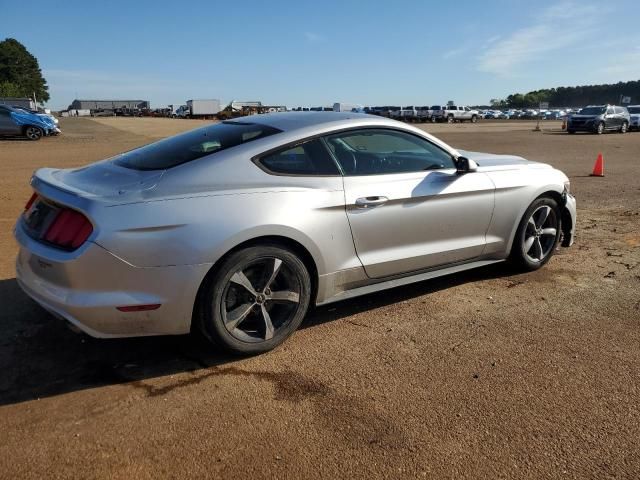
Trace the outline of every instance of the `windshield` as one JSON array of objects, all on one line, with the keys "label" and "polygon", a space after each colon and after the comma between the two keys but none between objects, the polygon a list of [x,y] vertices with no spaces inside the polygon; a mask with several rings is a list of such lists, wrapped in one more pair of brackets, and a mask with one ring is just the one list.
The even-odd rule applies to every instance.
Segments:
[{"label": "windshield", "polygon": [[600,115],[606,112],[606,107],[587,107],[582,109],[579,113],[582,115]]},{"label": "windshield", "polygon": [[628,110],[630,114],[639,114],[640,112],[640,106],[635,106],[633,107],[628,107]]},{"label": "windshield", "polygon": [[195,160],[210,154],[280,132],[277,128],[256,124],[232,122],[223,122],[211,126],[195,130],[135,149],[122,154],[115,159],[114,164],[128,168],[138,170],[162,170]]}]

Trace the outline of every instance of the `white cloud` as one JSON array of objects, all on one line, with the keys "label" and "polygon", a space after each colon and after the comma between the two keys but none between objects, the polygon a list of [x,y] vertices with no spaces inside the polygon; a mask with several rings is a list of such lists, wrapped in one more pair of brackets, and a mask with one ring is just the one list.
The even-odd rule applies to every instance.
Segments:
[{"label": "white cloud", "polygon": [[545,55],[578,44],[590,36],[596,27],[599,18],[603,12],[602,8],[570,2],[564,2],[544,10],[540,15],[535,17],[530,25],[514,32],[504,39],[492,37],[485,43],[486,49],[478,58],[477,70],[504,76],[513,76],[518,73],[518,69],[533,61],[543,59]]},{"label": "white cloud", "polygon": [[443,59],[449,59],[457,57],[463,54],[468,51],[468,47],[462,47],[454,49],[445,52],[442,56]]},{"label": "white cloud", "polygon": [[[177,80],[167,80],[161,72],[136,74],[117,71],[75,70],[55,69],[44,68],[43,73],[49,86],[49,90],[52,98],[51,103],[51,108],[65,108],[75,98],[85,99],[100,98],[133,98],[154,101],[158,99],[175,98],[177,93],[183,92],[184,84]],[[190,88],[206,92],[216,91],[217,87],[212,83],[195,80],[195,84],[190,80]]]},{"label": "white cloud", "polygon": [[312,32],[305,32],[304,35],[307,41],[311,43],[317,43],[325,41],[326,39],[325,37],[319,34]]},{"label": "white cloud", "polygon": [[603,67],[599,72],[608,78],[615,78],[619,81],[632,80],[637,80],[640,76],[640,46],[636,46],[636,47],[627,52],[618,54],[611,57],[608,64]]}]

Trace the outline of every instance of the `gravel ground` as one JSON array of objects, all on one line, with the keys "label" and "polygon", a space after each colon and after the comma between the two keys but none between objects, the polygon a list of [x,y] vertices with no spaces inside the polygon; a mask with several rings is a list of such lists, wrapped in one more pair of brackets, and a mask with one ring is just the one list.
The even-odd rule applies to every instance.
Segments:
[{"label": "gravel ground", "polygon": [[[574,247],[561,250],[543,270],[518,275],[501,265],[429,281],[317,309],[309,315],[303,328],[275,352],[243,360],[220,355],[196,337],[162,337],[124,340],[97,340],[71,332],[64,323],[49,316],[21,292],[15,281],[13,264],[17,248],[10,231],[30,194],[30,172],[41,166],[78,166],[197,125],[180,119],[62,119],[63,136],[35,142],[0,139],[0,395],[0,476],[7,478],[147,478],[170,477],[252,478],[595,478],[639,478],[640,468],[640,133],[572,136],[560,133],[558,122],[545,122],[543,133],[532,132],[533,123],[516,122],[424,126],[454,146],[471,150],[517,154],[556,165],[570,175],[579,206],[578,236]],[[605,156],[606,178],[588,176],[599,151]]]}]

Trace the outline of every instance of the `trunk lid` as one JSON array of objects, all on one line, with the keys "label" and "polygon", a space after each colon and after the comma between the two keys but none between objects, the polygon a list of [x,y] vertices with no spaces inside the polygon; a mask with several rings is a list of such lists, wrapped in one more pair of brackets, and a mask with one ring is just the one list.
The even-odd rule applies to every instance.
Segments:
[{"label": "trunk lid", "polygon": [[34,175],[35,179],[65,192],[84,197],[98,197],[111,200],[117,203],[140,193],[154,188],[162,177],[165,171],[145,171],[130,169],[116,165],[110,161],[103,161],[88,166],[74,169],[59,169],[43,168],[38,170]]}]

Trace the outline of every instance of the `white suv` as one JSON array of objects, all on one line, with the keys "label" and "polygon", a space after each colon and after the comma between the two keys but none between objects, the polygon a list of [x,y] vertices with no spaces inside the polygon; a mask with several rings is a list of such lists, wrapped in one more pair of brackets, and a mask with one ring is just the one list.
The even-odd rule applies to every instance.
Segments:
[{"label": "white suv", "polygon": [[463,107],[451,105],[445,106],[444,118],[448,123],[470,121],[474,124],[480,116],[479,112],[468,107]]},{"label": "white suv", "polygon": [[629,111],[630,117],[629,130],[640,130],[640,105],[632,105],[627,107],[628,113]]}]

